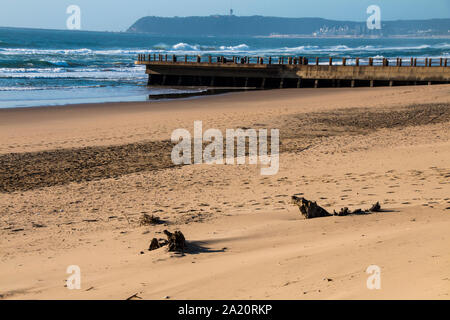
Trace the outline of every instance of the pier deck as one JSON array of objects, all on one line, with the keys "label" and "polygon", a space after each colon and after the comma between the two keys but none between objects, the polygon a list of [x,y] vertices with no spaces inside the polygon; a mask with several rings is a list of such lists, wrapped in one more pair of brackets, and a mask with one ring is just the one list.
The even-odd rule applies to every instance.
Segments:
[{"label": "pier deck", "polygon": [[325,63],[323,58],[289,57],[279,58],[275,61],[270,58],[261,58],[235,57],[231,58],[217,57],[182,57],[162,55],[139,55],[136,64],[146,65],[146,72],[149,76],[148,85],[181,86],[236,87],[267,89],[271,88],[330,87],[382,86],[450,83],[450,70],[447,59],[410,58],[406,61],[401,59],[347,58],[326,58]]}]

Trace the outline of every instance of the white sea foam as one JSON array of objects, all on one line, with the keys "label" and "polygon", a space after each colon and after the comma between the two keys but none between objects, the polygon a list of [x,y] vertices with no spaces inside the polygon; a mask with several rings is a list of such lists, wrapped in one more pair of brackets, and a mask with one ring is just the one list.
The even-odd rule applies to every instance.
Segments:
[{"label": "white sea foam", "polygon": [[62,90],[73,89],[94,88],[100,88],[105,86],[103,85],[93,85],[89,86],[85,85],[81,86],[74,85],[76,86],[24,86],[16,87],[0,86],[0,91],[26,91],[53,90]]},{"label": "white sea foam", "polygon": [[83,56],[96,55],[133,55],[145,53],[149,51],[145,49],[125,49],[103,50],[94,50],[85,48],[81,49],[39,49],[17,48],[0,48],[0,54],[7,55],[69,55]]},{"label": "white sea foam", "polygon": [[43,69],[37,68],[29,68],[31,69],[23,68],[18,69],[10,68],[0,68],[0,79],[80,79],[89,79],[115,81],[119,82],[122,81],[140,81],[146,78],[144,66],[138,66],[134,67],[126,67],[111,69],[84,68],[69,72],[62,68],[47,68]]},{"label": "white sea foam", "polygon": [[220,50],[229,51],[239,51],[248,50],[249,48],[249,46],[245,44],[239,44],[241,45],[231,46],[220,46],[219,48]]},{"label": "white sea foam", "polygon": [[233,54],[233,53],[262,55],[265,54],[274,54],[278,53],[282,54],[313,53],[338,52],[362,52],[391,51],[416,51],[434,49],[445,49],[450,48],[450,43],[441,43],[433,45],[426,44],[413,46],[379,46],[369,45],[352,47],[342,44],[331,46],[301,45],[293,47],[269,48],[253,48],[244,43],[237,45],[220,45],[216,46],[195,44],[191,44],[183,42],[180,42],[173,45],[162,44],[158,44],[148,49],[123,49],[95,50],[86,48],[76,49],[40,49],[18,48],[0,48],[0,54],[5,55],[27,55],[34,56],[45,55],[50,56],[54,55],[59,56],[93,56],[97,55],[124,56],[131,56],[139,54],[165,52],[171,54],[196,54],[200,52],[207,54]]},{"label": "white sea foam", "polygon": [[192,45],[185,43],[178,43],[174,45],[173,44],[172,49],[177,50],[195,51],[200,51],[200,46],[198,45]]}]

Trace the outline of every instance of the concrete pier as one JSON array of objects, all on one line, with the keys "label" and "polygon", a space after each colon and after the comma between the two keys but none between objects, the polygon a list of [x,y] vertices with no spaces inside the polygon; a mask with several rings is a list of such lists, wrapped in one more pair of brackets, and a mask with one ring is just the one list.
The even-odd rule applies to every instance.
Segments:
[{"label": "concrete pier", "polygon": [[192,57],[184,56],[180,58],[173,55],[170,60],[166,55],[139,55],[136,64],[146,65],[146,72],[149,76],[148,85],[183,86],[236,87],[242,87],[264,89],[276,88],[329,87],[387,86],[450,83],[450,69],[445,58],[437,59],[419,58],[403,59],[347,58],[337,58],[279,57],[276,61],[270,57],[206,57],[198,56]]}]

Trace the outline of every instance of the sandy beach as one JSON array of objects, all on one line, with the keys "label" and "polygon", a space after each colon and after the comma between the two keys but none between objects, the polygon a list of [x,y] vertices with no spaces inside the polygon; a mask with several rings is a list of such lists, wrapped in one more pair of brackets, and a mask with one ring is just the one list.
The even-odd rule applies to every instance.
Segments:
[{"label": "sandy beach", "polygon": [[[0,299],[219,299],[450,299],[450,85],[408,87],[293,89],[245,92],[169,101],[94,104],[28,108],[0,109]],[[195,120],[203,120],[203,128],[231,129],[247,128],[280,130],[280,166],[277,175],[262,176],[258,165],[196,165],[174,166],[170,157],[173,145],[170,140],[172,131],[180,127],[192,131]],[[383,210],[369,215],[305,219],[290,199],[295,193],[313,200],[330,212],[345,207],[366,209],[378,201]],[[152,238],[162,237],[164,230],[182,230],[190,250],[183,255],[171,253],[164,248],[147,251]],[[81,290],[70,290],[66,287],[67,269],[72,264],[81,268]],[[381,290],[368,290],[366,270],[372,264],[381,268]],[[157,215],[163,223],[155,225],[139,225],[142,214]]]}]

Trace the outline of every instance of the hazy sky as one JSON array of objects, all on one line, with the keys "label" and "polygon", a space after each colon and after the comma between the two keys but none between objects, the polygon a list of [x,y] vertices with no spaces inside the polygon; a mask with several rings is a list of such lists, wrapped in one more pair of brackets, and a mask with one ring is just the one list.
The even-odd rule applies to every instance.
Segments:
[{"label": "hazy sky", "polygon": [[21,0],[1,0],[0,17],[0,26],[65,29],[68,16],[65,11],[69,5],[78,5],[81,9],[81,28],[86,30],[124,31],[139,18],[147,15],[162,16],[188,16],[197,15],[228,14],[231,6],[236,15],[258,15],[290,17],[321,17],[330,19],[363,21],[367,18],[366,10],[368,6],[373,4],[381,6],[383,20],[407,19],[450,18],[450,0],[306,0],[164,0]]}]

